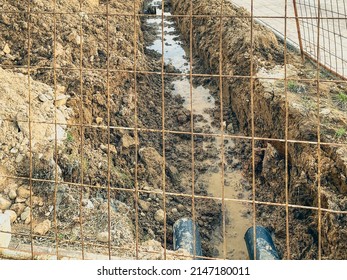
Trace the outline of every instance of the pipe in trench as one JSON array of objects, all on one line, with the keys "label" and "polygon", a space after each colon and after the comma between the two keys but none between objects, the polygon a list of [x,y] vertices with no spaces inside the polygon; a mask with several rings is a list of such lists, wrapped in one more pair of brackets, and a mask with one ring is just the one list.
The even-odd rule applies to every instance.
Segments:
[{"label": "pipe in trench", "polygon": [[[202,256],[201,239],[198,227],[195,223],[195,227],[193,220],[189,218],[182,218],[177,220],[173,226],[173,244],[174,250],[184,249],[192,255],[198,256]],[[195,235],[194,233],[195,230]]]},{"label": "pipe in trench", "polygon": [[256,226],[255,233],[256,231],[256,245],[254,246],[254,227],[250,227],[245,234],[244,238],[246,243],[247,248],[250,260],[254,260],[254,248],[256,249],[256,260],[280,260],[278,253],[271,236],[270,232],[265,228],[261,226]]}]

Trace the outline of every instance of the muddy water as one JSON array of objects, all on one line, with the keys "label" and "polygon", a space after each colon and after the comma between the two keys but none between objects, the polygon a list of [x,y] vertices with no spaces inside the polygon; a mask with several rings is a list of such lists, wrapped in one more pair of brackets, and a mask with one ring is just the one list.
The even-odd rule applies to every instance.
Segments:
[{"label": "muddy water", "polygon": [[[221,225],[216,230],[213,245],[218,252],[217,256],[222,258],[226,257],[229,259],[247,259],[246,247],[243,238],[245,232],[252,224],[252,219],[250,215],[250,207],[246,204],[225,200],[224,205],[226,217],[226,224],[225,233]],[[248,198],[249,193],[245,192],[241,183],[245,181],[240,170],[235,168],[230,168],[225,161],[224,184],[223,183],[221,165],[222,155],[221,153],[223,144],[225,153],[231,152],[235,146],[234,140],[226,140],[223,142],[221,137],[214,137],[213,145],[219,152],[219,157],[214,159],[207,158],[201,163],[206,166],[209,166],[208,170],[197,178],[196,184],[204,184],[208,186],[208,192],[210,196],[221,198],[224,191],[224,197],[234,199],[239,198]],[[164,23],[161,17],[153,17],[146,19],[146,24],[155,27],[157,36],[153,43],[146,48],[156,51],[164,56],[164,63],[172,65],[182,73],[188,74],[190,71],[189,53],[180,38],[176,24],[172,17],[165,17],[172,14],[168,11],[162,12],[161,7],[161,1],[149,1],[149,4],[158,6],[156,12],[158,16],[164,14]],[[213,126],[213,118],[210,113],[215,109],[217,103],[215,98],[209,88],[195,84],[191,87],[190,77],[189,75],[182,77],[178,77],[173,82],[173,93],[181,96],[184,100],[184,107],[189,110],[193,107],[193,114],[202,116],[198,121],[194,122],[194,128],[203,127],[214,133],[220,133],[220,127]],[[205,152],[211,149],[211,143],[206,143],[203,148]],[[162,34],[164,39],[164,55],[163,53]],[[223,243],[223,235],[226,239]],[[164,28],[162,33],[162,23]]]}]

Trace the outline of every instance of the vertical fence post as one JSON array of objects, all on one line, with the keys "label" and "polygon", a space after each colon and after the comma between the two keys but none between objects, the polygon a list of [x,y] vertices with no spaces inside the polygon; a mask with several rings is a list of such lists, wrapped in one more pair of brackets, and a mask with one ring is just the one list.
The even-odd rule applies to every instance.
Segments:
[{"label": "vertical fence post", "polygon": [[302,41],[300,26],[299,18],[298,13],[296,2],[296,0],[293,0],[294,14],[295,14],[296,24],[298,36],[298,38],[300,50],[302,60],[304,63],[304,51]]}]

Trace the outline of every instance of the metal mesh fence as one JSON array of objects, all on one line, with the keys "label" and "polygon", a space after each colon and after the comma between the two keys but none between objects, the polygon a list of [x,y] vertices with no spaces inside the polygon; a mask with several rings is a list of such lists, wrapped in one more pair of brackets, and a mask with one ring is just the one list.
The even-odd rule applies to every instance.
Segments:
[{"label": "metal mesh fence", "polygon": [[[297,16],[289,15],[289,1],[284,1],[280,16],[255,15],[255,0],[249,1],[249,12],[236,7],[233,1],[144,1],[96,1],[62,1],[52,1],[48,4],[38,1],[0,1],[2,42],[1,67],[15,75],[25,88],[22,116],[5,109],[13,104],[3,106],[0,115],[3,132],[25,134],[1,143],[2,210],[12,210],[16,215],[12,227],[12,242],[9,248],[0,248],[1,258],[52,258],[109,259],[194,258],[185,252],[172,250],[172,225],[178,218],[190,217],[200,229],[203,241],[203,259],[247,259],[245,247],[241,245],[246,228],[261,224],[272,232],[283,259],[344,258],[345,222],[347,211],[344,196],[346,192],[346,83],[340,76],[345,76],[343,50],[346,15],[340,6],[318,1],[296,1]],[[318,58],[315,63],[302,62],[298,54],[288,49],[286,44],[289,23],[298,20],[303,48],[310,57]],[[283,45],[270,31],[254,21],[273,17],[283,22]],[[49,84],[53,90],[50,101],[42,92],[36,80]],[[37,118],[39,103],[49,102],[48,117]],[[46,143],[47,129],[42,139],[37,136],[45,125],[51,128],[53,137]],[[75,112],[69,121],[61,116],[69,107]],[[322,71],[320,63],[337,72],[338,77]],[[183,56],[174,41],[185,45]],[[156,8],[154,13],[148,13],[148,5]],[[16,144],[27,139],[23,147]]]},{"label": "metal mesh fence", "polygon": [[345,1],[322,1],[318,2],[314,1],[294,1],[296,4],[296,15],[298,16],[300,32],[300,38],[298,39],[302,41],[302,51],[319,62],[330,70],[336,73],[345,79],[346,75],[345,69],[346,67],[346,29],[347,25],[346,18],[346,5]]}]

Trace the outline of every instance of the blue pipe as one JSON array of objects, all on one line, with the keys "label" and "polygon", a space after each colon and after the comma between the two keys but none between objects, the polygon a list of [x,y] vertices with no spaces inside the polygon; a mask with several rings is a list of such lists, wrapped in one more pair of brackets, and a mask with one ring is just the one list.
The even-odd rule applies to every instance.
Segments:
[{"label": "blue pipe", "polygon": [[182,218],[177,220],[173,226],[173,244],[174,250],[184,249],[192,255],[202,256],[201,239],[199,232],[198,226],[195,224],[195,243],[194,240],[194,223],[192,219],[188,218]]},{"label": "blue pipe", "polygon": [[[278,260],[280,259],[276,248],[273,242],[270,232],[265,228],[261,226],[256,226],[256,260]],[[245,234],[244,238],[245,240],[250,260],[254,260],[254,227],[250,227]]]}]

